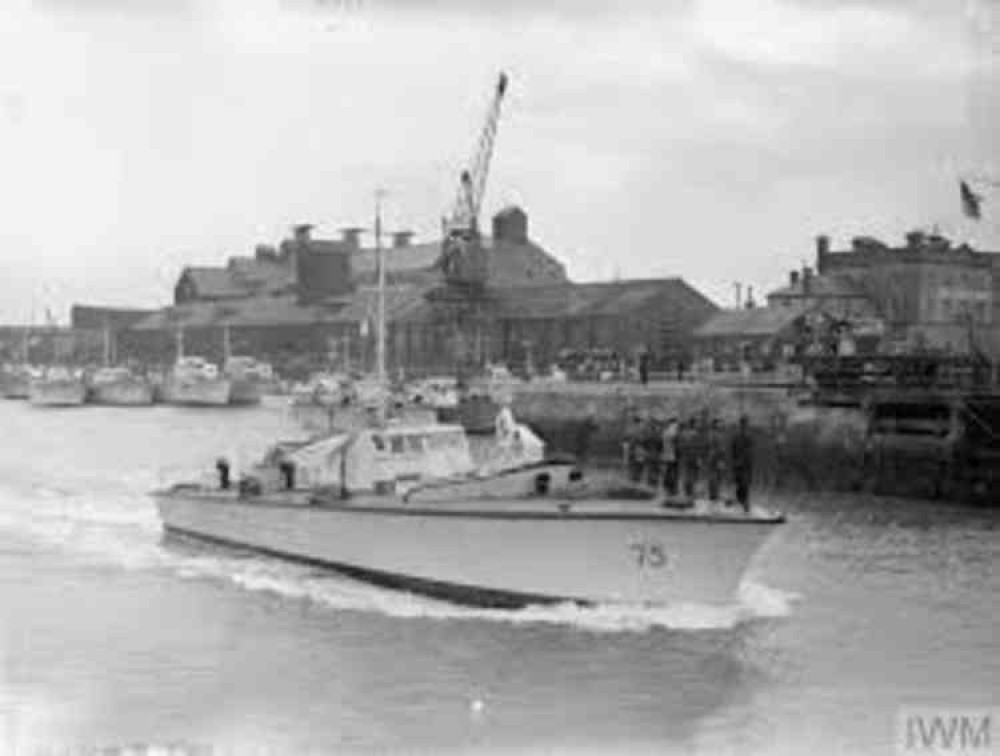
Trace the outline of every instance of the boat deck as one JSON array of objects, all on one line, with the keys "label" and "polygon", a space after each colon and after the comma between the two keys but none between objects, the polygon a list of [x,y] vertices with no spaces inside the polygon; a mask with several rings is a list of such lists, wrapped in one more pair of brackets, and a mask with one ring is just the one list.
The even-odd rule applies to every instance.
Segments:
[{"label": "boat deck", "polygon": [[682,499],[619,500],[600,498],[576,498],[554,495],[471,501],[454,500],[410,503],[400,496],[392,494],[358,493],[343,497],[337,492],[318,492],[314,489],[271,491],[256,495],[241,495],[237,490],[227,491],[201,486],[182,485],[154,494],[163,497],[181,496],[212,503],[299,509],[304,508],[322,509],[378,515],[403,515],[473,517],[504,519],[548,519],[679,520],[742,523],[779,523],[784,521],[783,514],[753,505],[748,513],[735,503],[702,499],[692,502]]}]

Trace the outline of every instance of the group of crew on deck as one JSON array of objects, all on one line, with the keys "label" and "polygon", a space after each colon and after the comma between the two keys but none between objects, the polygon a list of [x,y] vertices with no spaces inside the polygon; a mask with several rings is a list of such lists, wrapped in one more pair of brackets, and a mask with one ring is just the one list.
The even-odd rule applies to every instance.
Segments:
[{"label": "group of crew on deck", "polygon": [[686,418],[670,417],[665,423],[649,415],[635,414],[627,426],[623,445],[624,461],[630,480],[663,488],[668,495],[692,499],[702,495],[713,501],[719,500],[724,482],[728,479],[733,486],[736,501],[748,510],[753,463],[753,444],[747,416],[741,416],[735,432],[727,439],[721,421],[705,411],[696,416]]}]

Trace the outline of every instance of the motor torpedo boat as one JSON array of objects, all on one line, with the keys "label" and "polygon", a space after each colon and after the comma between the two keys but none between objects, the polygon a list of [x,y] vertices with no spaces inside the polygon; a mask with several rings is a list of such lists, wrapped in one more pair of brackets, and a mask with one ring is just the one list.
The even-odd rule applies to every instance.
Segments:
[{"label": "motor torpedo boat", "polygon": [[563,601],[660,605],[686,602],[718,604],[730,603],[752,556],[784,520],[783,515],[756,508],[745,510],[716,504],[665,500],[660,492],[628,484],[589,479],[571,460],[526,458],[518,453],[517,438],[484,465],[473,463],[466,434],[459,425],[384,423],[298,442],[278,443],[245,476],[230,481],[229,463],[220,459],[212,482],[182,483],[153,493],[165,531],[331,568],[373,583],[479,606],[510,607]]}]

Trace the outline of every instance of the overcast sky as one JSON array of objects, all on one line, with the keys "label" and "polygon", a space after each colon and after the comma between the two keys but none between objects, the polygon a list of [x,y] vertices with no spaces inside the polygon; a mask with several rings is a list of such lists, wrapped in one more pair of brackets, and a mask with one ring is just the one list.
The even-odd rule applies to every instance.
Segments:
[{"label": "overcast sky", "polygon": [[624,4],[589,0],[479,2],[394,0],[1,0],[0,16],[0,322],[40,321],[47,306],[65,322],[71,302],[155,307],[167,301],[183,264],[211,264],[281,238],[291,223],[310,221],[333,236],[340,225],[370,225],[374,188],[387,187],[386,225],[431,237],[454,196],[457,173],[473,148],[499,69],[511,74],[486,201],[487,214],[510,202],[528,210],[532,236],[566,263],[573,279],[681,275],[721,304],[731,304],[734,280],[764,291],[783,283],[788,269],[813,259],[813,236],[826,231],[838,247],[859,233],[895,240],[908,228],[933,226],[982,248],[1000,250],[1000,189],[993,190],[979,225],[961,219],[956,176],[1000,177],[1000,12],[994,0],[646,0]]}]

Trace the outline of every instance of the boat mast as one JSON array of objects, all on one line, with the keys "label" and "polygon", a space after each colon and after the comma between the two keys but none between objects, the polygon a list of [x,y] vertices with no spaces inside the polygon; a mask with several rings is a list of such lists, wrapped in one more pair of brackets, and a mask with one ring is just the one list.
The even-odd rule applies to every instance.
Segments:
[{"label": "boat mast", "polygon": [[385,190],[379,189],[375,195],[375,245],[377,273],[377,284],[376,367],[378,383],[380,387],[384,386],[386,379],[385,287],[385,268],[384,253],[381,242],[381,201],[385,194]]},{"label": "boat mast", "polygon": [[111,363],[110,327],[106,318],[105,320],[103,334],[103,361],[105,367],[109,367]]},{"label": "boat mast", "polygon": [[223,324],[223,368],[228,361],[231,355],[231,339],[230,328],[228,324]]}]

